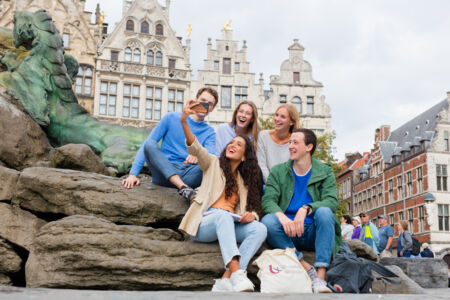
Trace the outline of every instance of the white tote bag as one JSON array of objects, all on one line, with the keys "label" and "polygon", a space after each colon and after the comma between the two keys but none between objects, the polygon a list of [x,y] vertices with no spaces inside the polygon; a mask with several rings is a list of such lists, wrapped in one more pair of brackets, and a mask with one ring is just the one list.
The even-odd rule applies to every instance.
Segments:
[{"label": "white tote bag", "polygon": [[288,248],[284,250],[280,249],[266,250],[252,263],[260,267],[257,275],[261,282],[261,293],[312,293],[311,281],[306,271],[300,263],[293,248]]}]

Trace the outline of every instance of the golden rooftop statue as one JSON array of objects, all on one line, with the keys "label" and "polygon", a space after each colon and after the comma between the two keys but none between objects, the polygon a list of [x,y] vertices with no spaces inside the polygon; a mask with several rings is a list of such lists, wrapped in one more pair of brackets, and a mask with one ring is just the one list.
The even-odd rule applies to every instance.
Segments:
[{"label": "golden rooftop statue", "polygon": [[105,14],[103,10],[99,18],[99,26],[103,26],[103,21],[104,23]]},{"label": "golden rooftop statue", "polygon": [[223,30],[228,31],[232,30],[232,27],[231,29],[230,25],[232,21],[233,20],[230,20],[223,25]]},{"label": "golden rooftop statue", "polygon": [[191,24],[188,24],[187,33],[188,31],[188,40],[190,38],[192,30]]}]

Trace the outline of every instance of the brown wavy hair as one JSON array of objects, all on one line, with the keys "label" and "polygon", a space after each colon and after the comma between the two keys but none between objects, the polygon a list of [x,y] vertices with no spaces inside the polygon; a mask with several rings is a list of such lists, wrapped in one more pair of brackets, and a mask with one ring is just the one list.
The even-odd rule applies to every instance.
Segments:
[{"label": "brown wavy hair", "polygon": [[[262,211],[261,206],[262,186],[263,184],[261,171],[257,161],[256,153],[252,143],[248,137],[244,135],[237,135],[245,140],[245,153],[244,151],[245,160],[239,164],[237,169],[243,179],[244,183],[248,190],[246,210],[250,212],[255,211],[261,219],[263,214]],[[235,177],[232,171],[230,161],[226,156],[226,146],[220,156],[219,161],[226,180],[225,189],[225,199],[230,198],[233,192],[238,192],[238,185]]]},{"label": "brown wavy hair", "polygon": [[258,113],[257,108],[253,101],[246,100],[239,103],[239,104],[233,112],[232,121],[228,124],[236,126],[236,119],[237,113],[241,106],[245,104],[250,106],[251,108],[252,106],[252,121],[251,124],[250,122],[247,130],[251,132],[252,136],[253,145],[256,150],[257,146],[257,142],[259,133],[261,130],[261,128],[258,122]]}]

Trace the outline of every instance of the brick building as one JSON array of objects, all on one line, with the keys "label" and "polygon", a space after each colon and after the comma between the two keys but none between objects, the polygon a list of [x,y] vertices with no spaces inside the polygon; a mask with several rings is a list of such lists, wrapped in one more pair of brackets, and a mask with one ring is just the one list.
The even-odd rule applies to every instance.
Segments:
[{"label": "brick building", "polygon": [[[450,238],[449,217],[450,195],[447,182],[448,166],[450,162],[450,147],[449,143],[450,121],[449,109],[450,93],[447,93],[447,99],[443,100],[393,131],[386,125],[382,126],[375,131],[374,145],[366,162],[358,168],[352,167],[347,168],[340,174],[338,182],[345,182],[350,176],[346,173],[353,172],[351,192],[353,202],[349,213],[356,215],[363,211],[369,213],[373,222],[377,225],[377,216],[383,214],[388,216],[389,225],[393,226],[401,220],[408,220],[409,230],[420,242],[428,242],[438,257],[443,257],[450,266]],[[394,248],[397,242],[394,238]],[[396,229],[395,236],[399,235]]]}]

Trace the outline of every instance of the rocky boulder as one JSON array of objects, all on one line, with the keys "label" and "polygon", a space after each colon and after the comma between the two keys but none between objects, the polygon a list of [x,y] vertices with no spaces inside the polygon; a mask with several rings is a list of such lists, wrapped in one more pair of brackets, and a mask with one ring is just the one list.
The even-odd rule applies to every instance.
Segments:
[{"label": "rocky boulder", "polygon": [[387,266],[394,265],[399,267],[410,278],[424,288],[444,288],[448,286],[448,267],[443,259],[433,258],[405,258],[381,258],[380,263]]},{"label": "rocky boulder", "polygon": [[40,219],[29,212],[20,209],[5,203],[0,203],[0,237],[27,250],[29,250],[37,232],[46,222]]},{"label": "rocky boulder", "polygon": [[213,283],[213,278],[220,276],[224,269],[218,244],[197,243],[183,241],[181,235],[169,229],[155,229],[147,227],[126,225],[116,225],[111,222],[93,217],[83,216],[71,216],[48,224],[42,227],[35,240],[26,265],[27,287],[91,289],[134,290],[203,290],[210,289]]},{"label": "rocky boulder", "polygon": [[372,248],[363,242],[359,240],[352,240],[346,241],[351,251],[355,253],[358,257],[360,257],[376,261],[378,260],[378,256]]},{"label": "rocky boulder", "polygon": [[[400,277],[398,278],[393,278],[393,279],[401,282],[400,285],[393,284],[388,282],[389,281],[375,279],[372,285],[372,292],[375,294],[424,294],[425,290],[419,285],[405,274],[400,267],[394,265],[390,265],[392,266],[385,266],[394,273]],[[374,276],[380,276],[378,273],[374,272]]]},{"label": "rocky boulder", "polygon": [[9,276],[20,271],[22,263],[22,259],[17,255],[12,246],[3,239],[0,238],[0,285],[8,285],[12,283]]},{"label": "rocky boulder", "polygon": [[0,201],[10,201],[12,198],[14,193],[15,187],[19,177],[20,172],[4,167],[0,166]]},{"label": "rocky boulder", "polygon": [[19,109],[13,104],[9,102],[10,97],[4,94],[4,88],[0,88],[0,132],[1,136],[0,151],[0,160],[7,166],[14,169],[20,170],[27,167],[33,166],[38,162],[44,160],[48,160],[48,156],[51,149],[46,135],[39,125],[32,120],[30,116]]},{"label": "rocky boulder", "polygon": [[55,168],[59,168],[76,170],[88,172],[92,172],[107,175],[109,174],[108,170],[101,160],[93,151],[88,145],[82,144],[68,144],[61,147],[55,149],[52,155],[51,166]]},{"label": "rocky boulder", "polygon": [[26,168],[20,175],[12,202],[19,205],[29,211],[41,213],[49,219],[57,219],[63,216],[68,216],[77,214],[94,216],[120,224],[145,225],[158,223],[157,227],[178,226],[188,207],[185,201],[177,194],[176,189],[161,187],[146,181],[139,186],[132,189],[125,189],[121,184],[121,179],[114,178],[93,173],[61,169],[43,168]]}]

